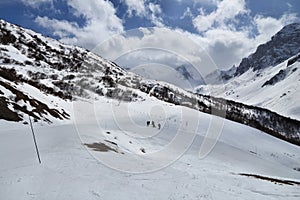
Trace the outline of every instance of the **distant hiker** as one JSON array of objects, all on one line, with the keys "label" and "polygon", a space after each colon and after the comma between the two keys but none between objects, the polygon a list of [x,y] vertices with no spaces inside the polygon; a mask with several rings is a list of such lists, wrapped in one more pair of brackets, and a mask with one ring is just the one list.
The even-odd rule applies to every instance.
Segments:
[{"label": "distant hiker", "polygon": [[149,121],[146,122],[148,127],[150,125],[150,121]]},{"label": "distant hiker", "polygon": [[158,128],[160,131],[161,127],[161,124],[159,122],[158,124]]},{"label": "distant hiker", "polygon": [[155,129],[156,125],[155,127],[155,123],[156,122],[152,121],[152,125]]},{"label": "distant hiker", "polygon": [[146,153],[145,149],[142,147],[140,149],[142,153]]}]

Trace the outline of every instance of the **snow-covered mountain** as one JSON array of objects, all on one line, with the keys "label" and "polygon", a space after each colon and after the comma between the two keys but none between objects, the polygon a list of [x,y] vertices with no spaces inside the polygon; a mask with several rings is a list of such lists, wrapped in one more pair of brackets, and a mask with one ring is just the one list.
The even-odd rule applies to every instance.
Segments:
[{"label": "snow-covered mountain", "polygon": [[[0,199],[140,199],[141,195],[145,199],[225,199],[299,199],[300,155],[299,146],[290,143],[300,144],[300,122],[283,116],[269,110],[206,95],[197,95],[165,82],[150,80],[124,70],[112,62],[81,48],[66,45],[36,33],[1,20],[0,25],[0,193]],[[42,160],[42,165],[37,164],[27,115],[32,117]],[[280,84],[281,77],[288,77],[295,73],[292,67],[264,84],[263,88]],[[290,67],[297,64],[294,58],[288,62]],[[205,159],[199,160],[199,152]]]},{"label": "snow-covered mountain", "polygon": [[183,76],[189,83],[193,88],[198,85],[203,84],[204,84],[204,81],[200,74],[197,72],[191,67],[187,65],[182,65],[176,68],[176,69],[180,74],[184,75]]},{"label": "snow-covered mountain", "polygon": [[170,83],[178,87],[189,90],[193,90],[193,88],[201,84],[205,83],[203,79],[199,73],[192,67],[188,65],[183,64],[178,66],[173,67],[167,66],[160,64],[153,64],[153,62],[150,66],[145,64],[143,65],[139,65],[138,67],[126,68],[127,70],[139,75],[143,76],[145,78],[158,80]]},{"label": "snow-covered mountain", "polygon": [[150,95],[162,101],[191,108],[203,112],[220,116],[241,123],[248,125],[280,138],[296,144],[300,144],[300,125],[299,121],[284,117],[268,110],[257,107],[249,106],[205,95],[197,95],[167,83],[148,79],[126,71],[119,67],[114,63],[106,60],[86,50],[80,48],[62,44],[50,38],[46,38],[41,35],[5,22],[1,20],[1,57],[2,63],[0,67],[1,95],[3,111],[0,118],[12,121],[23,121],[26,125],[28,121],[26,114],[38,121],[45,121],[50,122],[57,119],[63,120],[72,117],[72,102],[82,98],[96,100],[103,96],[113,99],[129,102],[148,99]]},{"label": "snow-covered mountain", "polygon": [[299,102],[300,96],[300,43],[300,24],[295,23],[295,24],[288,25],[280,31],[268,42],[259,46],[255,53],[251,54],[248,58],[244,58],[235,71],[234,75],[229,78],[229,80],[222,79],[222,83],[204,86],[199,86],[196,90],[198,93],[221,97],[251,105],[269,109],[285,116],[300,120],[300,106]]},{"label": "snow-covered mountain", "polygon": [[[236,72],[237,68],[238,67],[234,66],[233,67],[227,70],[216,70],[212,72],[205,76],[205,82],[209,84],[221,84],[225,82],[231,78],[233,77]],[[206,84],[201,84],[204,85]]]},{"label": "snow-covered mountain", "polygon": [[255,52],[248,57],[243,59],[236,71],[235,76],[241,75],[250,69],[257,71],[262,70],[271,66],[275,66],[290,58],[300,52],[300,23],[295,23],[288,25],[283,28],[276,34],[272,37],[270,41],[266,43],[259,46]]}]

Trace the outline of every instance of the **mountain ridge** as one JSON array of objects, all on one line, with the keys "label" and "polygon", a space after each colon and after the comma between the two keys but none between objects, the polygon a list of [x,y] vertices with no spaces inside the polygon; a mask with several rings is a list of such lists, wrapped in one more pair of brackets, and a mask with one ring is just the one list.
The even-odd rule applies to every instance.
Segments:
[{"label": "mountain ridge", "polygon": [[234,75],[235,76],[241,75],[245,72],[250,69],[257,71],[263,69],[270,66],[274,66],[290,58],[300,52],[300,45],[299,47],[300,39],[300,23],[293,23],[283,27],[279,32],[272,36],[270,41],[269,41],[264,44],[259,45],[254,53],[247,57],[243,58],[236,71]]},{"label": "mountain ridge", "polygon": [[[265,109],[257,107],[245,105],[224,99],[211,97],[206,95],[198,95],[184,90],[168,83],[146,79],[124,70],[112,62],[81,48],[61,44],[57,41],[42,36],[31,31],[26,30],[11,24],[5,22],[0,24],[2,29],[5,34],[0,35],[1,62],[0,69],[3,73],[0,74],[0,80],[2,84],[0,87],[2,101],[1,103],[4,108],[9,110],[19,117],[14,121],[21,121],[26,124],[25,115],[31,115],[35,120],[49,122],[55,120],[59,114],[58,119],[63,120],[71,115],[70,103],[80,98],[91,99],[96,99],[100,97],[105,97],[127,102],[136,101],[142,101],[150,97],[154,97],[162,101],[189,108],[206,113],[212,114],[256,128],[274,136],[283,139],[292,143],[300,145],[300,125],[299,121],[291,119]],[[1,117],[5,119],[9,120],[6,115]],[[17,93],[22,94],[20,99]],[[41,106],[45,104],[48,108]]]}]

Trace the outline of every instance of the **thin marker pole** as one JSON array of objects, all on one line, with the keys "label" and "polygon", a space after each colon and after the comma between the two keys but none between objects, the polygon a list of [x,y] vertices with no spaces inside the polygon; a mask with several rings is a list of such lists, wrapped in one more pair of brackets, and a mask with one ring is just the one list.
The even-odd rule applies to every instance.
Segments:
[{"label": "thin marker pole", "polygon": [[28,114],[29,117],[30,125],[33,137],[34,142],[37,155],[40,165],[41,163],[41,161],[39,152],[36,140],[35,134],[33,128],[32,122],[30,117]]}]

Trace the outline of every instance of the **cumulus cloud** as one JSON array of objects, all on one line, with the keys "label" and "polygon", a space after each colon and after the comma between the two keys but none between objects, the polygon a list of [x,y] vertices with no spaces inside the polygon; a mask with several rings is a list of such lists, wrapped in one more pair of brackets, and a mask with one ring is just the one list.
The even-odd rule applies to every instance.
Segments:
[{"label": "cumulus cloud", "polygon": [[206,52],[195,40],[198,36],[176,28],[176,30],[164,27],[156,27],[152,28],[140,28],[134,31],[130,31],[123,35],[118,35],[96,47],[93,51],[111,60],[116,61],[124,67],[134,68],[140,65],[144,65],[156,63],[174,68],[183,65],[188,65],[198,72],[198,74],[204,75],[217,69],[216,68],[215,64],[206,53]]},{"label": "cumulus cloud", "polygon": [[212,5],[212,4],[216,5],[220,0],[175,0],[175,1],[183,3],[181,2],[190,2],[195,4],[199,3],[203,5]]},{"label": "cumulus cloud", "polygon": [[24,4],[31,7],[36,8],[37,8],[41,5],[47,3],[51,3],[52,5],[53,1],[54,0],[21,0],[23,4]]},{"label": "cumulus cloud", "polygon": [[123,30],[123,26],[122,22],[116,15],[116,11],[112,4],[108,1],[100,0],[87,0],[83,1],[79,0],[68,0],[67,3],[70,9],[72,9],[74,15],[78,17],[83,17],[87,22],[81,27],[75,22],[66,21],[66,20],[51,19],[47,17],[42,17],[38,16],[35,21],[40,25],[46,28],[52,29],[54,34],[55,35],[60,37],[62,42],[78,45],[84,47],[88,49],[92,49],[96,45],[101,42],[109,38],[111,35],[121,33]]},{"label": "cumulus cloud", "polygon": [[[202,1],[216,8],[209,12],[201,7],[197,15],[193,16],[191,8],[187,7],[185,13],[182,17],[187,16],[191,17],[193,25],[200,34],[193,34],[189,32],[178,28],[174,29],[169,28],[164,25],[163,11],[159,4],[141,0],[123,0],[127,5],[129,15],[136,15],[142,17],[151,21],[156,27],[152,29],[140,29],[130,36],[120,35],[102,46],[100,51],[99,48],[96,52],[109,59],[115,60],[117,55],[140,48],[152,47],[170,50],[175,49],[177,53],[190,60],[199,68],[206,68],[207,72],[212,65],[210,63],[204,63],[202,54],[204,49],[219,68],[228,68],[240,62],[242,58],[247,56],[254,51],[258,45],[267,41],[278,31],[285,25],[298,20],[296,14],[284,14],[280,17],[274,17],[259,15],[253,15],[247,7],[245,0],[208,0]],[[91,50],[98,44],[109,38],[115,34],[124,33],[123,21],[116,16],[116,10],[109,1],[101,0],[65,0],[74,15],[86,19],[84,25],[79,25],[76,21],[72,22],[64,20],[52,19],[48,17],[37,17],[35,22],[44,27],[53,30],[54,35],[58,36],[64,43],[79,45]],[[154,53],[148,50],[147,53],[137,52],[129,56],[118,63],[124,66],[130,66],[140,62],[148,61],[166,64],[171,63],[175,65],[181,65],[183,62],[165,53]],[[182,39],[182,35],[194,41],[198,46],[190,48],[187,41]],[[38,0],[30,0],[33,6],[39,4],[33,4]],[[49,3],[52,0],[41,0]],[[178,33],[182,34],[178,39]],[[246,25],[241,22],[247,21]],[[196,3],[201,1],[193,0]]]},{"label": "cumulus cloud", "polygon": [[[110,41],[96,48],[95,51],[107,58],[113,60],[125,67],[133,67],[137,65],[143,65],[147,63],[157,63],[174,67],[186,64],[185,61],[190,63],[204,74],[210,73],[218,67],[222,69],[231,67],[238,64],[242,58],[247,56],[254,51],[258,45],[267,41],[285,25],[298,19],[295,14],[285,14],[279,18],[266,17],[258,15],[253,17],[249,16],[250,20],[250,25],[239,29],[221,24],[213,28],[210,28],[200,34],[195,34],[179,29],[173,29],[166,27],[156,27],[152,29],[141,28],[133,34],[120,35],[115,37]],[[176,52],[177,58],[167,53],[160,50],[172,51]],[[254,28],[258,33],[253,35]],[[223,17],[219,17],[226,20],[230,18]],[[230,15],[233,17],[236,15]]]},{"label": "cumulus cloud", "polygon": [[217,9],[214,11],[206,15],[206,11],[202,8],[199,9],[200,14],[195,18],[193,19],[193,23],[195,27],[199,31],[207,31],[207,30],[217,26],[218,27],[228,27],[230,22],[231,22],[237,19],[235,19],[238,15],[242,15],[248,13],[249,11],[250,10],[246,9],[246,4],[244,0],[224,0],[217,4]]},{"label": "cumulus cloud", "polygon": [[127,12],[131,18],[131,16],[133,16],[134,11],[136,15],[142,17],[142,16],[146,16],[147,13],[145,4],[145,0],[124,0],[126,5],[127,5],[128,9]]},{"label": "cumulus cloud", "polygon": [[152,23],[157,26],[162,27],[164,26],[162,17],[161,16],[162,12],[161,8],[159,4],[149,3],[148,7],[149,7],[150,12],[150,16],[149,16]]},{"label": "cumulus cloud", "polygon": [[261,42],[268,40],[269,40],[272,35],[280,30],[284,25],[292,23],[298,20],[297,15],[294,13],[290,13],[292,14],[285,14],[283,15],[278,19],[271,17],[266,17],[259,15],[255,16],[253,20],[254,23],[257,28],[259,34],[258,35],[256,39]]},{"label": "cumulus cloud", "polygon": [[[46,16],[40,16],[36,17],[35,22],[41,26],[52,30],[54,35],[59,37],[62,42],[69,44],[78,45],[91,50],[98,44],[109,38],[113,35],[122,33],[124,29],[122,21],[116,14],[116,10],[110,1],[100,0],[66,0],[66,2],[73,15],[79,18],[82,18],[86,21],[82,27],[75,21],[73,22],[65,20],[52,19]],[[145,6],[145,1],[139,0],[125,0],[125,2],[128,6],[128,11],[131,16],[134,11],[136,15],[147,17],[155,26],[164,27],[163,20],[160,16],[162,12],[160,5],[149,2]],[[51,2],[51,0],[41,0],[44,1]],[[29,4],[33,6],[36,4]]]},{"label": "cumulus cloud", "polygon": [[128,16],[131,17],[134,15],[140,17],[144,17],[152,22],[153,25],[161,27],[164,26],[162,16],[161,18],[162,12],[162,10],[159,4],[155,4],[155,3],[144,0],[124,0],[124,1],[128,8],[127,11]]}]

